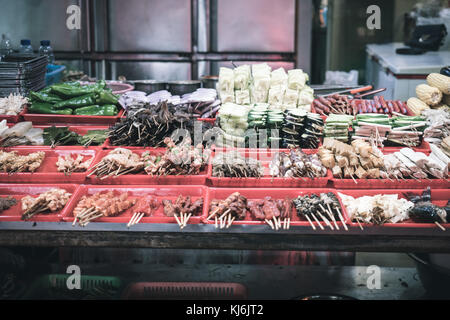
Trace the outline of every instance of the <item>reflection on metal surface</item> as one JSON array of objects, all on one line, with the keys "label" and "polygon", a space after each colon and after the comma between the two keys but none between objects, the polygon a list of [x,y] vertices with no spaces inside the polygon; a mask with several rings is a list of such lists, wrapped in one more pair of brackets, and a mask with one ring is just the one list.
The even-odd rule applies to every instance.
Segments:
[{"label": "reflection on metal surface", "polygon": [[111,78],[116,80],[118,76],[124,75],[128,80],[142,80],[151,79],[167,81],[170,80],[182,80],[189,79],[191,75],[191,67],[190,63],[164,62],[110,62],[111,70]]},{"label": "reflection on metal surface", "polygon": [[50,40],[52,48],[56,51],[81,51],[80,32],[84,32],[83,27],[81,31],[75,30],[68,30],[66,27],[66,21],[67,17],[66,10],[68,6],[73,4],[80,5],[81,1],[67,0],[58,0],[60,1],[48,0],[33,1],[25,0],[0,0],[1,15],[0,24],[0,30],[8,34],[14,49],[18,48],[21,39],[30,39],[34,50],[39,50],[40,40]]},{"label": "reflection on metal surface", "polygon": [[191,1],[187,0],[129,0],[125,1],[115,0],[109,0],[109,21],[110,51],[150,51],[161,52],[165,51],[178,52],[190,52],[191,48]]},{"label": "reflection on metal surface", "polygon": [[218,51],[241,52],[261,51],[270,52],[295,52],[295,0],[279,0],[275,1],[269,0],[218,0],[218,32],[217,37]]}]

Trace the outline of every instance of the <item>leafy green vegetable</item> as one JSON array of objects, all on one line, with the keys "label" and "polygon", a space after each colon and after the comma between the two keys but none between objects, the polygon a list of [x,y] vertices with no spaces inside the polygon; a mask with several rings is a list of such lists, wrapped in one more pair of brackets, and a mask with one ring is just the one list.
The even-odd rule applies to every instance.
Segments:
[{"label": "leafy green vegetable", "polygon": [[108,130],[90,130],[83,136],[79,136],[78,143],[86,147],[90,145],[99,145],[101,144],[107,139],[108,135]]},{"label": "leafy green vegetable", "polygon": [[78,145],[78,140],[80,136],[76,133],[71,131],[66,127],[58,127],[52,126],[44,129],[43,135],[44,139],[44,145],[49,145],[53,147],[60,145]]}]

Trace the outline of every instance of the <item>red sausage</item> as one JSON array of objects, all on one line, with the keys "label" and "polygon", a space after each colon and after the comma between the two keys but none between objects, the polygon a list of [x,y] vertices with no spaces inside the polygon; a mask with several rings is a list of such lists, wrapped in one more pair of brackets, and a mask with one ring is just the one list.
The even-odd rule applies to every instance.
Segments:
[{"label": "red sausage", "polygon": [[392,101],[393,106],[394,110],[396,113],[400,113],[400,111],[401,113],[400,108],[396,101]]},{"label": "red sausage", "polygon": [[408,110],[405,104],[401,101],[397,101],[398,104],[400,108],[402,114],[406,115],[408,113],[407,109]]},{"label": "red sausage", "polygon": [[389,113],[389,110],[385,100],[383,96],[379,96],[379,100],[383,108],[384,113]]}]

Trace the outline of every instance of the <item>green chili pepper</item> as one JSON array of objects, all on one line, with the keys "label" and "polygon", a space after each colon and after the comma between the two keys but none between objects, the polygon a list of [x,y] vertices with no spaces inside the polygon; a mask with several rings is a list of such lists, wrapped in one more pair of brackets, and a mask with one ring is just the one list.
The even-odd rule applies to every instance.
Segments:
[{"label": "green chili pepper", "polygon": [[95,93],[91,93],[82,96],[76,97],[56,103],[54,106],[55,109],[67,107],[77,108],[80,107],[89,106],[95,104],[96,99],[96,95]]},{"label": "green chili pepper", "polygon": [[52,86],[52,92],[57,94],[61,96],[71,98],[85,95],[87,94],[100,92],[102,90],[97,84],[91,85],[78,86],[74,85],[68,85],[64,83],[62,84],[57,84]]},{"label": "green chili pepper", "polygon": [[117,115],[118,111],[117,107],[114,105],[105,105],[101,106],[97,105],[92,105],[90,106],[84,107],[74,110],[74,114],[76,115],[80,115],[101,116],[113,116]]},{"label": "green chili pepper", "polygon": [[97,99],[96,98],[96,103],[102,105],[107,104],[111,104],[116,105],[118,102],[118,97],[110,92],[104,90],[100,92]]},{"label": "green chili pepper", "polygon": [[68,108],[64,109],[54,109],[52,105],[48,103],[37,102],[33,102],[29,108],[28,109],[29,113],[49,114],[54,114],[71,115],[72,113],[72,109]]},{"label": "green chili pepper", "polygon": [[30,91],[29,94],[30,98],[33,100],[41,102],[52,103],[50,104],[61,102],[62,100],[59,96],[49,93],[41,91],[39,92]]}]

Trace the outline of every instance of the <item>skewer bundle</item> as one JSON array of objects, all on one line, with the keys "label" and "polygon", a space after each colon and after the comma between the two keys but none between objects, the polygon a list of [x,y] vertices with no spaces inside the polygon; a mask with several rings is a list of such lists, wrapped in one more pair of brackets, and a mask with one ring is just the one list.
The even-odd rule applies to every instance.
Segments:
[{"label": "skewer bundle", "polygon": [[36,214],[48,211],[53,212],[59,211],[63,208],[68,201],[72,194],[63,189],[54,188],[41,194],[35,198],[31,196],[26,196],[21,199],[23,213],[21,219],[26,220],[30,218]]},{"label": "skewer bundle", "polygon": [[[252,215],[255,219],[264,221],[273,229],[279,230],[281,228],[286,230],[290,228],[291,215],[292,211],[292,202],[288,197],[283,200],[272,199],[269,195],[263,199],[259,200],[248,201],[248,209]],[[281,221],[283,220],[283,226]]]},{"label": "skewer bundle", "polygon": [[16,205],[17,202],[18,201],[11,196],[7,196],[9,197],[0,197],[0,213],[4,211],[9,209],[11,207],[15,205]]},{"label": "skewer bundle", "polygon": [[286,110],[284,114],[284,120],[281,132],[283,148],[303,148],[314,149],[318,147],[320,138],[323,134],[323,121],[318,114],[310,113],[300,109],[295,109],[291,110]]},{"label": "skewer bundle", "polygon": [[207,217],[207,221],[208,220],[214,217],[215,219],[215,224],[216,228],[220,227],[221,229],[230,227],[234,220],[244,220],[247,212],[247,198],[243,196],[237,191],[229,196],[224,200],[212,200],[210,204],[210,210],[211,214]]},{"label": "skewer bundle", "polygon": [[283,152],[275,154],[270,164],[269,163],[270,174],[274,177],[278,177],[295,178],[306,177],[310,178],[323,177],[327,176],[327,168],[323,166],[317,154],[306,155],[301,149],[291,149],[289,153],[285,153]]},{"label": "skewer bundle", "polygon": [[212,173],[214,177],[223,177],[246,178],[250,177],[259,178],[263,176],[264,171],[260,161],[252,158],[247,158],[243,157],[240,153],[236,152],[225,152],[216,154],[212,162]]},{"label": "skewer bundle", "polygon": [[152,155],[148,152],[142,153],[142,160],[144,163],[146,173],[153,176],[170,175],[192,175],[199,174],[205,167],[208,161],[210,151],[206,152],[201,144],[194,148],[190,144],[190,139],[184,140],[182,144],[177,145],[169,138],[165,138],[164,141],[168,148],[165,154],[158,156]]},{"label": "skewer bundle", "polygon": [[320,221],[322,221],[332,230],[340,230],[336,220],[341,221],[346,231],[348,230],[344,220],[339,202],[332,192],[327,194],[322,193],[319,195],[313,194],[309,196],[299,196],[293,200],[298,216],[306,219],[314,230],[317,230],[311,220],[316,222],[321,230],[325,230]]},{"label": "skewer bundle", "polygon": [[25,155],[19,155],[16,151],[8,152],[0,151],[0,171],[6,172],[10,174],[20,172],[35,172],[41,165],[45,157],[45,153],[41,151],[36,152]]},{"label": "skewer bundle", "polygon": [[160,205],[156,197],[150,195],[140,199],[138,201],[133,208],[133,214],[127,226],[128,227],[132,226],[139,223],[144,216],[150,216],[158,209]]},{"label": "skewer bundle", "polygon": [[83,196],[73,211],[74,217],[73,226],[78,222],[80,226],[86,226],[89,222],[101,217],[116,216],[127,210],[135,204],[136,200],[130,199],[128,193],[126,192],[116,196],[112,190],[108,192],[99,192],[91,196]]},{"label": "skewer bundle", "polygon": [[139,155],[135,153],[128,149],[122,148],[116,148],[107,155],[90,170],[92,170],[87,176],[95,175],[101,179],[105,179],[112,176],[119,176],[125,174],[138,172],[144,170],[144,163]]},{"label": "skewer bundle", "polygon": [[189,196],[184,197],[180,194],[174,203],[170,200],[164,200],[162,201],[164,208],[164,214],[169,217],[174,217],[182,230],[187,224],[191,216],[195,216],[201,214],[203,206],[203,197],[193,202]]},{"label": "skewer bundle", "polygon": [[59,172],[63,172],[66,174],[70,174],[74,172],[83,172],[87,170],[92,162],[92,161],[94,157],[89,158],[91,159],[84,160],[84,157],[80,154],[75,157],[77,158],[74,158],[72,154],[68,154],[64,156],[59,156],[57,162],[56,161],[57,171]]}]

